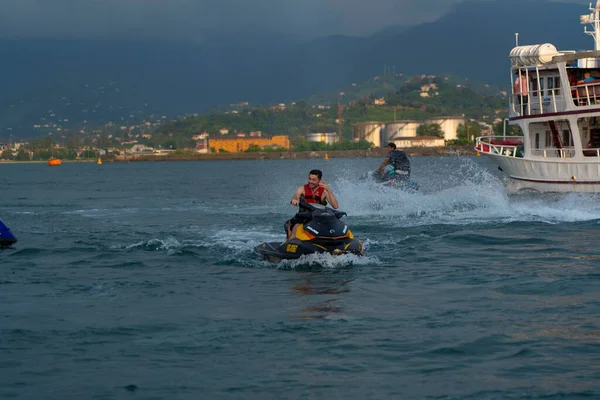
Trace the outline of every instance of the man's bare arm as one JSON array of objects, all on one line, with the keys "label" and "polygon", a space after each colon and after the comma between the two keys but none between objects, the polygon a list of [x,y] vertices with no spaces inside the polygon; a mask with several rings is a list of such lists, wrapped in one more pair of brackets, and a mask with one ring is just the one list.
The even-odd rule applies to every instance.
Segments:
[{"label": "man's bare arm", "polygon": [[379,167],[378,166],[377,172],[381,172],[384,167],[389,164],[389,158],[386,158]]},{"label": "man's bare arm", "polygon": [[321,180],[320,184],[324,189],[324,197],[334,209],[337,209],[339,206],[338,202],[335,196],[329,187],[325,182]]},{"label": "man's bare arm", "polygon": [[302,186],[298,188],[294,194],[290,202],[291,202],[292,205],[297,206],[299,202],[300,197],[304,194],[304,187]]}]

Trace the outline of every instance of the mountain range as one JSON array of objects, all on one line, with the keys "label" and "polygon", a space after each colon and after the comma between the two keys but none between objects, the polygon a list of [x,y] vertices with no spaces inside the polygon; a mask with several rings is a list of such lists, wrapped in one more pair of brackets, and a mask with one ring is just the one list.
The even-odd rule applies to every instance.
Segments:
[{"label": "mountain range", "polygon": [[302,42],[295,38],[250,32],[242,38],[234,36],[216,37],[210,42],[200,43],[165,41],[97,40],[0,40],[0,84],[0,139],[8,132],[31,133],[34,124],[64,124],[65,120],[97,123],[139,120],[153,113],[154,118],[201,112],[214,105],[247,101],[252,104],[285,103],[384,74],[384,68],[391,72],[407,74],[455,74],[508,87],[510,49],[515,46],[515,32],[519,33],[519,44],[553,43],[559,50],[593,49],[593,40],[584,34],[578,16],[588,11],[580,5],[522,0],[497,0],[489,2],[465,1],[434,22],[412,26],[388,27],[377,34],[367,37],[332,36]]}]

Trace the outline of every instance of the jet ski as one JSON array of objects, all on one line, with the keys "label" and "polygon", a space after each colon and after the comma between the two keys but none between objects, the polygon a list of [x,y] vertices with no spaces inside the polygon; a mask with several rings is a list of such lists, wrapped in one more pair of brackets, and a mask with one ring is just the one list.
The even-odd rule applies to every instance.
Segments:
[{"label": "jet ski", "polygon": [[256,254],[271,262],[278,262],[285,259],[297,259],[304,255],[319,253],[328,253],[333,255],[352,254],[360,256],[364,255],[364,248],[362,242],[356,239],[346,224],[340,220],[347,212],[338,211],[320,204],[311,204],[301,201],[299,205],[304,211],[296,213],[296,218],[303,219],[307,222],[299,224],[296,233],[296,237],[282,242],[266,242],[256,246],[254,250]]},{"label": "jet ski", "polygon": [[9,228],[0,220],[0,248],[4,248],[11,247],[14,243],[18,242],[17,241],[16,237],[12,234]]},{"label": "jet ski", "polygon": [[383,171],[385,175],[383,175],[377,171],[372,171],[371,176],[375,182],[381,183],[385,186],[397,188],[404,190],[411,191],[419,191],[419,183],[410,180],[410,173],[405,171],[398,170],[394,170],[392,166],[387,165]]}]

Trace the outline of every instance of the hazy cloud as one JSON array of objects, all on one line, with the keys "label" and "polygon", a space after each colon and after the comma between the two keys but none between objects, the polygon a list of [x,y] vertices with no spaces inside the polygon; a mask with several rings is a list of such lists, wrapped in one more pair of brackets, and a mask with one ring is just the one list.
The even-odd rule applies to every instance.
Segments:
[{"label": "hazy cloud", "polygon": [[[234,0],[0,0],[0,38],[42,37],[49,38],[98,37],[120,37],[183,38],[201,40],[208,35],[253,31],[277,33],[308,37],[313,37],[332,34],[365,35],[377,32],[390,25],[419,23],[433,20],[447,12],[451,6],[462,0]],[[562,0],[568,2],[587,4],[590,0]]]}]

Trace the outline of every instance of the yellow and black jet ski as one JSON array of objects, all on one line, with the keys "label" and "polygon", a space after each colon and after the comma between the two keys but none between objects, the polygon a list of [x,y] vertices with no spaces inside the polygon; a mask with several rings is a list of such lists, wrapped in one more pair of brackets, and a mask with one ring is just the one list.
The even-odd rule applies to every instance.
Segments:
[{"label": "yellow and black jet ski", "polygon": [[354,237],[349,228],[341,219],[346,213],[342,211],[338,211],[320,204],[311,204],[301,201],[299,206],[306,211],[297,212],[296,219],[306,221],[299,224],[295,237],[283,242],[266,242],[256,246],[254,250],[258,255],[271,262],[278,262],[284,259],[297,259],[304,255],[316,253],[328,253],[334,255],[349,254],[364,255],[364,248],[362,242]]}]

